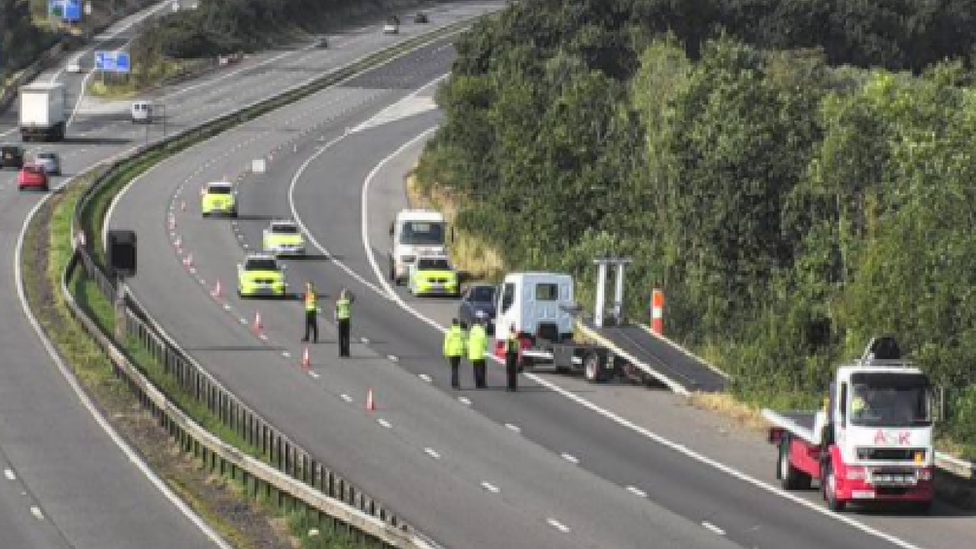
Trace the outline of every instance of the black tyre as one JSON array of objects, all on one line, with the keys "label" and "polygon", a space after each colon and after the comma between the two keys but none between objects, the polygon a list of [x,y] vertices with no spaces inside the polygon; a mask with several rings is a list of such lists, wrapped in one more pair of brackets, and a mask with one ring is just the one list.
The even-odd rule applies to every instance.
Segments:
[{"label": "black tyre", "polygon": [[827,507],[832,511],[837,512],[843,511],[847,503],[838,499],[836,493],[836,476],[834,470],[830,461],[826,461],[823,466],[823,472],[821,479],[822,490]]},{"label": "black tyre", "polygon": [[603,366],[599,353],[592,351],[584,355],[583,364],[584,378],[591,383],[605,383],[608,378],[607,370]]},{"label": "black tyre", "polygon": [[782,488],[786,490],[796,490],[809,489],[811,482],[811,477],[807,474],[795,467],[790,460],[790,451],[791,441],[790,437],[784,435],[780,443],[777,465],[777,478],[780,479]]}]

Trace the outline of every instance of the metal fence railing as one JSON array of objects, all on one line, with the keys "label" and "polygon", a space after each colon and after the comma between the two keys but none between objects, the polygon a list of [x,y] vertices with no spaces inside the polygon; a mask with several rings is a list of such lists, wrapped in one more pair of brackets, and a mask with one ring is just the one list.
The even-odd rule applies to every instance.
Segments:
[{"label": "metal fence railing", "polygon": [[[116,300],[117,286],[97,254],[102,219],[91,205],[100,193],[115,194],[119,189],[108,188],[109,183],[125,177],[151,154],[169,155],[272,110],[308,96],[368,68],[376,66],[410,50],[463,30],[470,22],[462,21],[406,42],[397,47],[365,57],[328,74],[292,88],[272,98],[260,101],[229,114],[220,116],[108,163],[79,200],[73,221],[74,251],[62,276],[60,289],[74,316],[109,355],[116,375],[125,381],[143,405],[182,447],[207,463],[210,468],[243,483],[249,495],[270,498],[283,509],[303,512],[315,523],[348,533],[355,540],[386,547],[428,549],[436,546],[381,503],[324,465],[238,398],[176,344],[131,294],[124,297],[124,342],[106,334],[73,297],[69,286],[76,275],[90,281],[110,303]],[[123,350],[127,342],[134,342],[154,359],[162,371],[158,373],[184,396],[205,407],[213,417],[243,441],[247,451],[226,443],[197,423],[176,402],[173,395],[160,390]]]}]

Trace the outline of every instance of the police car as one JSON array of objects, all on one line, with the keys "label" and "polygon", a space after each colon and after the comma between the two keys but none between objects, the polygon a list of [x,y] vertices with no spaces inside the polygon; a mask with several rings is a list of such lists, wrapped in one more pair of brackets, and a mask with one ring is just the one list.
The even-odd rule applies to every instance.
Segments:
[{"label": "police car", "polygon": [[286,266],[280,264],[274,255],[261,253],[251,253],[246,256],[243,263],[238,264],[238,296],[243,297],[285,297],[287,286],[284,273]]},{"label": "police car", "polygon": [[410,293],[416,296],[429,295],[445,295],[457,297],[460,295],[460,286],[457,272],[446,255],[440,254],[432,254],[419,257],[415,263],[410,266],[410,273],[408,286]]},{"label": "police car", "polygon": [[204,217],[215,215],[227,215],[231,217],[237,217],[237,205],[232,183],[220,181],[208,183],[203,192],[201,199],[201,212]]},{"label": "police car", "polygon": [[267,228],[263,230],[262,247],[265,252],[279,256],[292,255],[304,255],[306,252],[306,245],[301,230],[295,222],[290,220],[276,220],[271,222]]}]

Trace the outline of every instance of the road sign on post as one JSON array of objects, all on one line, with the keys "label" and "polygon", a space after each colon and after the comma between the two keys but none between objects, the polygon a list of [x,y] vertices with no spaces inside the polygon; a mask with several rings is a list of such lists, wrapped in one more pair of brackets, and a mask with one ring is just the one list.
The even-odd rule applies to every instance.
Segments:
[{"label": "road sign on post", "polygon": [[129,73],[131,69],[130,57],[128,52],[116,51],[97,51],[94,53],[95,69],[105,72],[124,73]]}]

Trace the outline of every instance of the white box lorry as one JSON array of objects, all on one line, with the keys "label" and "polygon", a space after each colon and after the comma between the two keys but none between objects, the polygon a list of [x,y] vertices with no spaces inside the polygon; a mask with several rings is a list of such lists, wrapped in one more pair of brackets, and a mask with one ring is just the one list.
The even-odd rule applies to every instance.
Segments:
[{"label": "white box lorry", "polygon": [[416,263],[418,256],[446,255],[447,226],[444,216],[439,212],[429,210],[407,209],[398,213],[390,228],[390,234],[392,238],[391,251],[388,256],[390,279],[397,285],[405,284],[408,280],[410,267]]},{"label": "white box lorry", "polygon": [[35,138],[46,141],[59,141],[64,139],[66,126],[65,101],[64,85],[56,83],[33,83],[21,87],[19,91],[20,99],[20,113],[19,126],[23,141],[29,141]]},{"label": "white box lorry", "polygon": [[763,410],[763,416],[770,422],[769,441],[778,447],[777,475],[784,489],[809,489],[813,480],[818,480],[828,509],[842,511],[849,503],[902,502],[912,505],[920,511],[926,512],[934,499],[933,395],[928,377],[910,362],[903,359],[893,337],[874,338],[859,361],[839,367],[832,381],[824,409],[808,412]]}]

